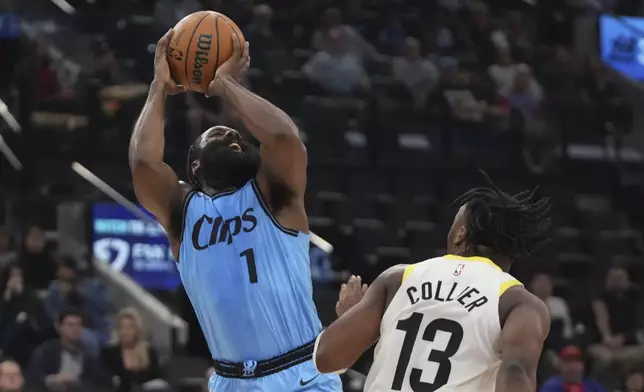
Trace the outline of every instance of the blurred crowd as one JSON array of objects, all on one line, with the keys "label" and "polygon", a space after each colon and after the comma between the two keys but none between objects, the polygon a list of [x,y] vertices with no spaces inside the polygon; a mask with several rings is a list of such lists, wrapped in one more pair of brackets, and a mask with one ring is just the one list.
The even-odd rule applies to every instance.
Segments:
[{"label": "blurred crowd", "polygon": [[54,240],[48,242],[41,227],[34,225],[26,228],[24,235],[19,243],[13,246],[10,235],[4,229],[0,237],[0,353],[2,360],[0,367],[0,392],[40,391],[85,391],[89,389],[111,391],[131,391],[143,385],[159,388],[167,386],[157,352],[146,339],[140,315],[134,308],[123,308],[112,318],[104,283],[93,275],[89,265],[57,254]]},{"label": "blurred crowd", "polygon": [[[252,67],[244,83],[293,115],[306,137],[312,169],[318,164],[362,165],[376,168],[407,165],[422,169],[430,165],[429,155],[441,163],[497,159],[508,172],[519,167],[537,177],[561,170],[569,160],[570,144],[602,142],[611,134],[630,132],[633,114],[604,65],[595,55],[578,54],[573,45],[573,20],[589,12],[588,5],[565,1],[509,2],[398,0],[309,0],[296,3],[281,1],[173,0],[133,1],[122,9],[100,0],[71,2],[83,17],[68,21],[89,37],[91,55],[88,62],[61,57],[43,37],[0,38],[9,60],[1,63],[0,97],[8,101],[28,134],[40,141],[21,150],[28,166],[46,154],[123,161],[134,115],[139,111],[152,70],[151,43],[187,13],[209,8],[226,14],[238,23],[251,45]],[[164,386],[162,365],[134,310],[123,309],[112,319],[103,283],[92,274],[90,264],[63,257],[48,247],[40,227],[24,227],[22,240],[12,244],[13,227],[0,233],[0,349],[7,360],[0,365],[0,392],[23,390],[22,383],[54,391],[103,387],[123,391]],[[560,284],[562,280],[575,281],[589,267],[587,254],[554,240],[552,262],[574,266],[568,277],[545,267],[526,276],[526,286],[547,304],[553,321],[539,373],[540,391],[644,392],[644,320],[642,246],[628,256],[637,263],[614,259],[626,246],[603,258],[606,250],[579,234],[587,227],[564,220],[575,207],[562,206],[560,236],[586,242],[587,253],[603,260],[601,287]],[[359,179],[342,189],[337,178],[350,174],[332,172],[331,179],[311,173],[311,224],[333,217],[333,231],[351,232],[350,250],[343,252],[338,240],[339,268],[384,270],[386,254],[373,251],[382,237],[386,242],[397,236],[361,216],[364,193],[383,191],[371,187],[382,178]],[[222,123],[241,127],[235,115],[218,101],[187,93],[170,101],[168,123],[168,160],[181,169],[188,144],[208,125]],[[424,221],[443,223],[440,208],[418,197],[408,203],[411,212],[393,208],[393,218],[407,234],[403,242],[413,252],[396,254],[406,262],[411,258],[426,258],[445,244],[426,249],[436,233]],[[393,175],[406,193],[418,188],[424,197],[431,194],[418,184],[427,181],[425,174],[412,178]],[[623,14],[635,14],[641,5],[637,1],[595,2]],[[318,278],[328,275],[333,267],[327,255],[314,253],[312,268]],[[595,231],[606,241],[620,241],[627,228],[622,222],[610,232]],[[34,190],[52,179],[33,173],[25,186]],[[408,196],[383,198],[377,204],[385,209]],[[378,209],[367,216],[382,218]]]},{"label": "blurred crowd", "polygon": [[[559,158],[565,158],[571,142],[602,140],[615,129],[625,133],[631,125],[632,110],[622,99],[600,59],[590,54],[577,55],[573,46],[573,18],[588,10],[571,6],[566,2],[543,1],[538,8],[526,3],[468,1],[440,2],[354,0],[336,3],[329,0],[304,1],[293,7],[276,0],[261,4],[249,0],[234,2],[219,0],[160,0],[153,2],[134,2],[121,10],[103,1],[92,2],[93,9],[79,1],[78,7],[86,19],[73,21],[87,32],[91,55],[83,65],[59,56],[45,39],[34,37],[19,45],[16,40],[5,40],[9,57],[0,87],[0,96],[9,97],[24,128],[62,129],[76,132],[54,142],[43,153],[71,152],[73,156],[88,157],[120,150],[129,133],[119,125],[134,114],[146,94],[145,84],[151,76],[151,46],[159,35],[183,16],[196,10],[211,9],[230,15],[242,28],[253,49],[253,64],[246,83],[278,103],[299,120],[307,135],[322,132],[316,128],[330,125],[364,130],[370,160],[379,162],[391,141],[388,129],[397,127],[416,130],[420,137],[407,143],[422,149],[426,143],[447,159],[467,143],[489,147],[500,143],[511,148],[515,161],[536,173],[545,172]],[[178,156],[207,123],[236,123],[235,114],[217,102],[192,93],[172,101],[169,120],[171,148]],[[319,125],[309,119],[332,109],[344,112],[345,122]],[[97,134],[82,130],[99,126],[105,130]],[[383,116],[397,121],[380,121]]]}]

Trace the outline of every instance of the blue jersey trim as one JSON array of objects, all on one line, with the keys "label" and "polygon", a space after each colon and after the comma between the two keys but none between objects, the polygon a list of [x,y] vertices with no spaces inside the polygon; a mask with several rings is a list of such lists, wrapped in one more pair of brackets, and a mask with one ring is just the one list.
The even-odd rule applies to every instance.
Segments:
[{"label": "blue jersey trim", "polygon": [[204,191],[199,191],[198,193],[206,197],[208,197],[212,200],[214,200],[220,197],[231,195],[240,190],[243,189],[243,185],[242,187],[236,188],[230,190],[217,193],[213,195],[209,195],[203,192]]},{"label": "blue jersey trim", "polygon": [[251,180],[253,190],[258,200],[260,205],[266,214],[272,222],[278,229],[286,234],[297,237],[300,233],[298,230],[290,229],[283,227],[277,220],[269,210],[266,205],[262,196],[261,190],[260,190],[255,178]]},{"label": "blue jersey trim", "polygon": [[[198,192],[191,190],[184,196],[182,221],[180,237],[179,246],[179,250],[183,242],[184,233],[185,229],[185,223],[187,218],[188,212],[188,207],[191,200]],[[176,263],[179,263],[180,254],[180,250],[177,255]]]}]

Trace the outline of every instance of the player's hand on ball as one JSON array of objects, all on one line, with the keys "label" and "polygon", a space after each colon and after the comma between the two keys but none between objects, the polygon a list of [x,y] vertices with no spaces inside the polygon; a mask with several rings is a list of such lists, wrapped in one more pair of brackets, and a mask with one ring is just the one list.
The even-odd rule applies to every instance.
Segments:
[{"label": "player's hand on ball", "polygon": [[336,305],[336,313],[339,317],[355,305],[362,299],[368,288],[368,284],[363,284],[360,276],[356,276],[352,275],[346,283],[342,285],[339,295],[339,299]]},{"label": "player's hand on ball", "polygon": [[216,71],[214,79],[210,84],[205,97],[210,97],[223,94],[222,79],[231,78],[239,82],[240,80],[248,69],[250,65],[249,46],[249,42],[245,42],[243,49],[236,34],[232,34],[233,44],[233,53],[231,57],[221,65],[219,67]]},{"label": "player's hand on ball", "polygon": [[167,59],[167,51],[173,32],[171,28],[158,42],[156,46],[155,53],[154,67],[155,69],[155,81],[161,83],[165,92],[171,95],[187,91],[186,87],[177,84],[172,80]]}]

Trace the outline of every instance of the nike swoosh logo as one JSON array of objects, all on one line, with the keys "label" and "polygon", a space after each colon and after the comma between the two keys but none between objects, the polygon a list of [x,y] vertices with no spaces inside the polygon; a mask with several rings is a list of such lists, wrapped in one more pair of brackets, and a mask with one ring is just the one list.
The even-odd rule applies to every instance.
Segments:
[{"label": "nike swoosh logo", "polygon": [[314,380],[319,376],[319,374],[315,376],[307,381],[303,381],[305,380],[302,378],[300,380],[300,386],[305,386],[312,382]]}]

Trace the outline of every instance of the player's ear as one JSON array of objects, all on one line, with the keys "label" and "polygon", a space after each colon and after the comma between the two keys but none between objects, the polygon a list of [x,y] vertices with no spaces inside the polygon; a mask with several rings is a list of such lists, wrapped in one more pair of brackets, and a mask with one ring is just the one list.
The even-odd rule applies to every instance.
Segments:
[{"label": "player's ear", "polygon": [[461,225],[458,229],[454,238],[454,244],[458,246],[459,246],[464,243],[467,234],[467,230],[465,225]]},{"label": "player's ear", "polygon": [[192,174],[196,176],[197,174],[197,172],[200,167],[200,162],[197,158],[197,160],[194,160],[191,164],[191,168]]}]

